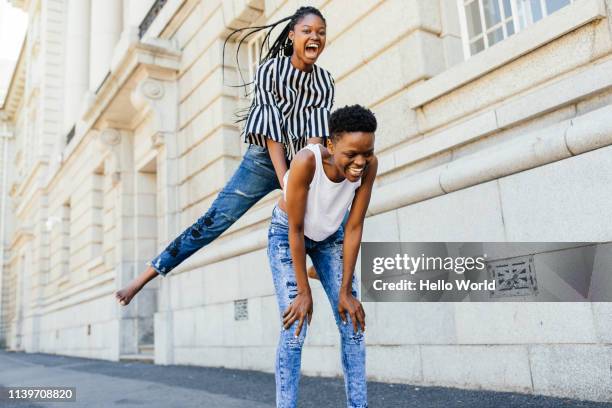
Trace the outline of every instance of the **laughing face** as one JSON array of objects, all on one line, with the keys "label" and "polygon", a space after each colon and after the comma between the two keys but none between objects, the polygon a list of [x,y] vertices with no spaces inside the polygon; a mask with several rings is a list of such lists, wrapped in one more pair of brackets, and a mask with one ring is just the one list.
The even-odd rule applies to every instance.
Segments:
[{"label": "laughing face", "polygon": [[374,156],[374,133],[368,132],[347,132],[333,142],[330,140],[328,143],[328,148],[334,159],[334,163],[339,174],[353,183],[363,176],[365,170]]},{"label": "laughing face", "polygon": [[309,71],[324,49],[326,40],[326,24],[319,16],[312,14],[308,14],[298,21],[295,25],[293,30],[289,32],[289,38],[293,43],[293,54],[291,58],[293,65],[297,68],[302,70]]}]

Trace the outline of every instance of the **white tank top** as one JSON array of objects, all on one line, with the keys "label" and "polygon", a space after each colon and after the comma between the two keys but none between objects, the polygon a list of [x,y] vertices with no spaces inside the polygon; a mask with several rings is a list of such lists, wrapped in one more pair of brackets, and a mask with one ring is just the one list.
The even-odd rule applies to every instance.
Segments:
[{"label": "white tank top", "polygon": [[[330,236],[337,231],[341,224],[347,210],[350,206],[354,197],[355,191],[361,184],[361,179],[353,183],[347,179],[337,183],[330,180],[325,173],[323,168],[321,148],[319,144],[310,144],[303,148],[308,149],[312,151],[315,155],[316,167],[314,175],[308,191],[304,222],[304,235],[309,238],[315,241],[322,241]],[[284,185],[287,186],[289,170],[284,176]],[[286,201],[286,188],[283,193]]]}]

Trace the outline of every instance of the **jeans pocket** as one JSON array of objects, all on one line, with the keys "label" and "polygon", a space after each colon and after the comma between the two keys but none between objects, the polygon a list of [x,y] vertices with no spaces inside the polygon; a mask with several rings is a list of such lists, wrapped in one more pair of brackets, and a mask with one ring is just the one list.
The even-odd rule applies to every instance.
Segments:
[{"label": "jeans pocket", "polygon": [[259,145],[251,144],[248,153],[253,159],[260,161],[270,161],[269,156],[268,149]]},{"label": "jeans pocket", "polygon": [[249,148],[253,150],[253,152],[258,153],[267,153],[267,148],[260,146],[256,144],[251,144]]},{"label": "jeans pocket", "polygon": [[257,145],[251,145],[245,157],[249,161],[254,164],[254,170],[259,171],[263,171],[270,174],[272,177],[276,178],[276,174],[270,157],[267,148],[262,147]]}]

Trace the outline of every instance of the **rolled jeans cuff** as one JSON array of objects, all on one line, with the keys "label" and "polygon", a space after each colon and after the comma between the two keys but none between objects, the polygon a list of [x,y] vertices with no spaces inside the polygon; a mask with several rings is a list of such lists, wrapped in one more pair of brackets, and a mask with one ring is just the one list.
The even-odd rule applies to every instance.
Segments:
[{"label": "rolled jeans cuff", "polygon": [[163,277],[167,277],[165,276],[171,271],[163,271],[154,265],[153,261],[149,261],[145,263],[147,264],[145,265],[149,266],[154,269],[157,273]]}]

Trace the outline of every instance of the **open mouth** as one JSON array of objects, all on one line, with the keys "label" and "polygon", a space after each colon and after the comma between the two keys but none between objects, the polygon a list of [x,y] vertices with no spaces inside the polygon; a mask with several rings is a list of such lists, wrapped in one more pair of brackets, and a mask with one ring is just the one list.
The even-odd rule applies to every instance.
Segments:
[{"label": "open mouth", "polygon": [[355,177],[361,177],[361,176],[363,173],[364,168],[363,167],[359,168],[353,167],[349,167],[347,173],[352,176]]},{"label": "open mouth", "polygon": [[319,48],[320,47],[319,44],[313,43],[309,43],[311,44],[307,44],[305,48],[306,54],[310,56],[315,56],[318,54]]}]

